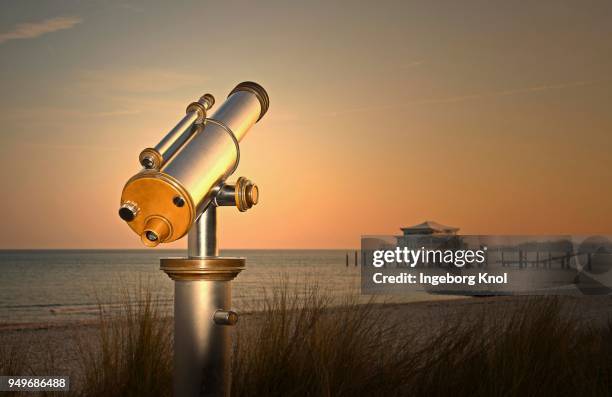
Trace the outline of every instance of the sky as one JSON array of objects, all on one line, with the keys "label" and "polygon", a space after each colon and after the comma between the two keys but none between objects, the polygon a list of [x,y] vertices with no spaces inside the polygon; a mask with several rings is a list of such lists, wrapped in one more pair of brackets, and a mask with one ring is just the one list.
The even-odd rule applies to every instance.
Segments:
[{"label": "sky", "polygon": [[[182,117],[186,105],[208,91],[220,102],[239,81],[251,80],[260,83],[270,93],[270,110],[241,143],[241,163],[233,179],[243,175],[259,184],[261,203],[245,214],[231,208],[220,208],[220,245],[225,248],[358,248],[360,235],[399,233],[399,228],[429,220],[460,227],[463,234],[612,234],[612,2],[548,1],[534,2],[480,1],[277,2],[47,1],[1,1],[0,8],[0,166],[2,173],[0,248],[142,248],[139,238],[116,215],[125,181],[139,170],[138,155],[141,149],[154,145]],[[185,247],[185,240],[166,246]]]}]

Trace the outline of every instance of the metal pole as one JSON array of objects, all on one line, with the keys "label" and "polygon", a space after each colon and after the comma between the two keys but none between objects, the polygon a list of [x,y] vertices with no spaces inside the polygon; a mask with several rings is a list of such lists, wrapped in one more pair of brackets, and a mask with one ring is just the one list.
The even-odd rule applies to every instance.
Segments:
[{"label": "metal pole", "polygon": [[175,354],[174,359],[174,396],[179,397],[208,396],[228,396],[230,389],[231,342],[228,327],[214,323],[215,312],[220,309],[230,310],[231,292],[229,281],[215,281],[199,280],[197,281],[176,281],[174,307],[175,312],[174,337]]},{"label": "metal pole", "polygon": [[214,205],[209,205],[206,211],[203,212],[194,225],[188,234],[188,257],[193,258],[214,257],[218,256],[217,233],[217,207]]},{"label": "metal pole", "polygon": [[218,258],[216,232],[216,207],[212,204],[200,217],[189,233],[188,242],[189,259],[162,259],[162,268],[175,280],[174,315],[174,397],[215,396],[229,396],[231,383],[231,338],[229,325],[233,325],[237,320],[237,315],[231,311],[231,281],[244,265],[243,258]]}]

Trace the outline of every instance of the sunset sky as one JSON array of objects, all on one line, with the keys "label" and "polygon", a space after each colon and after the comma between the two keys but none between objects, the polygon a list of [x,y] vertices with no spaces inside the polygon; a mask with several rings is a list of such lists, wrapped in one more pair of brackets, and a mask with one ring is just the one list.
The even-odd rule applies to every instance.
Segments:
[{"label": "sunset sky", "polygon": [[[493,1],[244,2],[26,1],[2,1],[0,16],[0,159],[2,178],[0,248],[142,248],[139,238],[116,216],[123,183],[137,171],[139,150],[153,145],[182,117],[186,104],[208,91],[220,102],[240,81],[255,80],[267,89],[271,101],[270,110],[242,142],[240,168],[233,179],[243,174],[261,186],[261,204],[244,214],[228,207],[220,210],[220,245],[226,248],[319,248],[358,247],[361,234],[398,234],[399,227],[431,220],[459,227],[465,234],[612,234],[612,2],[554,1],[523,2]],[[185,240],[169,247],[185,247]]]}]

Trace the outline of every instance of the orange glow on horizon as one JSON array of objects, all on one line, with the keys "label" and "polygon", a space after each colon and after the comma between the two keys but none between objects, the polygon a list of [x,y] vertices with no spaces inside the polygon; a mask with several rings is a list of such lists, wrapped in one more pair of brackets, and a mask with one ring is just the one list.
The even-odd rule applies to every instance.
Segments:
[{"label": "orange glow on horizon", "polygon": [[[138,237],[116,216],[122,186],[138,169],[138,154],[142,148],[154,145],[182,116],[185,106],[205,92],[213,92],[219,104],[239,80],[255,80],[267,89],[272,103],[269,111],[241,143],[241,164],[232,181],[242,174],[260,185],[260,204],[244,214],[226,207],[219,210],[221,248],[357,248],[361,234],[396,234],[400,227],[430,220],[459,227],[462,234],[612,234],[612,121],[609,71],[612,67],[612,57],[599,35],[612,30],[607,21],[589,13],[589,24],[566,24],[576,11],[534,5],[521,10],[478,9],[489,23],[467,23],[469,5],[461,16],[424,4],[393,4],[385,11],[370,4],[347,14],[345,9],[282,4],[273,10],[247,5],[236,11],[225,5],[191,5],[170,15],[182,22],[171,29],[156,29],[170,11],[165,5],[125,17],[126,10],[105,9],[98,19],[89,8],[76,3],[67,15],[78,15],[78,22],[38,36],[0,41],[1,103],[0,166],[3,170],[1,248],[143,248]],[[196,33],[207,38],[201,51],[186,57],[185,38]],[[539,20],[537,32],[510,23],[518,17]],[[232,13],[237,27],[228,32],[222,27]],[[0,25],[0,32],[9,32],[18,21],[11,25]],[[186,246],[185,240],[166,247]],[[107,32],[112,20],[117,31]]]}]

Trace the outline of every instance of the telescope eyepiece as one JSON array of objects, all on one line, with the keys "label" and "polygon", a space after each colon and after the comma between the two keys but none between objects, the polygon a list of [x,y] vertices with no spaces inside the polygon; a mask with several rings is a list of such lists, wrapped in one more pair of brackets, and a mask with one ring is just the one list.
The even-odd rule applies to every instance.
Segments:
[{"label": "telescope eyepiece", "polygon": [[239,84],[231,91],[228,97],[237,92],[242,91],[248,91],[256,95],[260,103],[261,107],[261,111],[259,116],[258,121],[265,115],[269,107],[269,97],[265,89],[257,83],[249,81],[247,81]]},{"label": "telescope eyepiece", "polygon": [[171,229],[169,224],[167,220],[161,217],[154,216],[150,218],[146,223],[145,228],[141,236],[141,240],[145,245],[150,247],[154,247],[163,242],[171,235]]},{"label": "telescope eyepiece", "polygon": [[128,201],[123,204],[118,211],[120,218],[127,222],[130,222],[134,220],[139,211],[137,205],[133,203]]},{"label": "telescope eyepiece", "polygon": [[149,241],[154,242],[156,242],[159,238],[155,232],[151,231],[147,231],[146,233],[146,237]]}]

